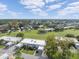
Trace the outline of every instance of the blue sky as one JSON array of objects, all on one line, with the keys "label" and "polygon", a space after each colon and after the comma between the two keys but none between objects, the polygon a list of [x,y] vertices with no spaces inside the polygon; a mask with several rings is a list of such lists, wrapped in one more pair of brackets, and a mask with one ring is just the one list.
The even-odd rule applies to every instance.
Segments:
[{"label": "blue sky", "polygon": [[79,0],[0,0],[0,19],[79,19]]}]

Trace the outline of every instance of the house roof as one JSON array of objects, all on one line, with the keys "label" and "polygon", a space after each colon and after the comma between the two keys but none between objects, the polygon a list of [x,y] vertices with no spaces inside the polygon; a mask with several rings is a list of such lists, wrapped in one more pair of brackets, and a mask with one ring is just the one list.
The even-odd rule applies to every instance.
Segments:
[{"label": "house roof", "polygon": [[23,40],[22,43],[31,44],[40,45],[41,46],[45,46],[46,44],[45,40],[39,40],[26,38],[26,39]]},{"label": "house roof", "polygon": [[39,46],[38,49],[39,50],[44,50],[44,47],[43,46]]},{"label": "house roof", "polygon": [[4,36],[0,38],[0,41],[2,39],[6,41],[17,42],[21,40],[21,38],[19,37],[14,37]]},{"label": "house roof", "polygon": [[54,30],[54,28],[47,28],[43,30],[49,31],[50,30]]},{"label": "house roof", "polygon": [[78,42],[75,44],[79,46],[79,42]]},{"label": "house roof", "polygon": [[22,43],[18,43],[16,46],[16,47],[20,47],[19,48],[23,46],[23,44]]},{"label": "house roof", "polygon": [[5,45],[12,45],[14,43],[11,42],[9,42]]}]

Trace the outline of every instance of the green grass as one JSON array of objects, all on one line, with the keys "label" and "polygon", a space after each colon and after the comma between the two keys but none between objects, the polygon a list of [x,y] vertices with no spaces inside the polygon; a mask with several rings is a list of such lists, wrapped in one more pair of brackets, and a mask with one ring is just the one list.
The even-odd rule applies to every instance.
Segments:
[{"label": "green grass", "polygon": [[[70,34],[79,35],[79,30],[73,29],[69,29],[67,30],[66,30],[58,32],[51,32],[44,34],[40,34],[36,33],[39,31],[35,30],[27,31],[22,32],[24,33],[24,38],[29,38],[38,39],[42,39],[42,40],[46,39],[47,35],[49,34],[53,34],[53,33],[58,36],[65,36],[66,34]],[[0,38],[2,36],[7,36],[5,35],[10,36],[17,36],[15,35],[19,32],[17,30],[16,32],[12,32],[10,35],[6,34],[8,33],[0,34]]]},{"label": "green grass", "polygon": [[0,48],[4,48],[6,46],[0,45]]},{"label": "green grass", "polygon": [[61,32],[55,32],[56,35],[65,36],[67,34],[72,34],[76,36],[79,35],[79,30],[73,29],[67,29],[69,30],[65,30]]},{"label": "green grass", "polygon": [[20,56],[18,56],[14,59],[23,59],[25,58],[21,58]]},{"label": "green grass", "polygon": [[34,50],[26,50],[22,49],[20,50],[22,54],[23,53],[24,53],[32,55],[34,54]]},{"label": "green grass", "polygon": [[79,55],[78,54],[74,54],[72,58],[70,59],[79,59]]},{"label": "green grass", "polygon": [[[40,34],[36,33],[39,31],[35,30],[30,30],[32,31],[25,31],[21,33],[24,33],[24,38],[28,38],[39,39],[43,39],[41,40],[46,39],[46,36],[48,34]],[[17,36],[15,35],[19,32],[17,31],[16,32],[12,32],[10,35],[6,35],[8,34],[6,32],[5,35],[10,36]]]}]

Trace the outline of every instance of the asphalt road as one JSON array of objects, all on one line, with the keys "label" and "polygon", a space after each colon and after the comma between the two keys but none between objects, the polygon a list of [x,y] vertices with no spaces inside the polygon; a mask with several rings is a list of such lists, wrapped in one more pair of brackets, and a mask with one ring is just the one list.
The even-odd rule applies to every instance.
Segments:
[{"label": "asphalt road", "polygon": [[5,49],[0,49],[0,55],[5,54],[3,53],[11,54],[15,52],[15,50],[14,52],[15,46],[12,46],[12,47]]},{"label": "asphalt road", "polygon": [[45,56],[36,56],[23,53],[22,52],[22,56],[24,59],[28,59],[26,58],[31,59],[49,59]]}]

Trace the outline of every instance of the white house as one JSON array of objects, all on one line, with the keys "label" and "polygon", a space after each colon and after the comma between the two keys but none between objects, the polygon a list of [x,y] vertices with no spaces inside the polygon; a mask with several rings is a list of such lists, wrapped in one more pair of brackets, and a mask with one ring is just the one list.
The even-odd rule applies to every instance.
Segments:
[{"label": "white house", "polygon": [[75,44],[76,48],[79,49],[79,42],[78,42],[76,43]]},{"label": "white house", "polygon": [[21,48],[23,45],[23,43],[19,43],[15,46],[18,48]]},{"label": "white house", "polygon": [[17,43],[17,42],[21,41],[22,38],[18,37],[12,37],[8,36],[4,36],[0,38],[0,40],[4,40],[4,41]]},{"label": "white house", "polygon": [[25,39],[22,41],[20,42],[27,44],[33,44],[41,46],[45,46],[46,45],[45,40],[39,40],[26,38],[27,39]]},{"label": "white house", "polygon": [[9,42],[5,44],[8,48],[9,47],[15,44],[13,42]]},{"label": "white house", "polygon": [[39,45],[38,50],[42,50],[43,52],[44,48],[45,47],[40,46]]},{"label": "white house", "polygon": [[49,32],[54,31],[54,28],[48,28],[44,29],[45,31]]},{"label": "white house", "polygon": [[45,29],[42,28],[37,29],[40,30],[48,32],[54,31],[54,28],[43,28]]},{"label": "white house", "polygon": [[39,47],[43,47],[39,49],[44,50],[42,49],[46,44],[45,40],[41,40],[31,39],[25,39],[22,41],[20,42],[24,44],[24,45],[34,47],[38,49]]}]

